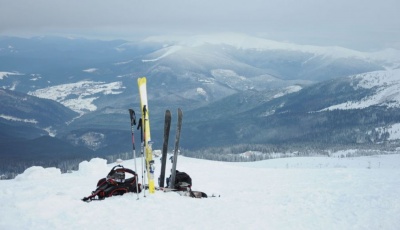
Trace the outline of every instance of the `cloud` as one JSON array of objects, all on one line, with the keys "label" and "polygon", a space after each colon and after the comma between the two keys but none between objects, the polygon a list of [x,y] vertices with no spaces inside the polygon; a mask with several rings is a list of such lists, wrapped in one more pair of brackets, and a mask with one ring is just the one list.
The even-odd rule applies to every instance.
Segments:
[{"label": "cloud", "polygon": [[400,0],[383,0],[379,1],[365,0],[354,0],[350,1],[342,0],[331,1],[311,0],[235,0],[214,0],[210,1],[178,0],[118,0],[110,1],[88,0],[83,1],[75,0],[1,0],[0,11],[0,34],[4,35],[17,33],[25,34],[68,33],[99,36],[106,35],[117,38],[137,34],[193,33],[230,32],[248,33],[267,36],[269,38],[305,43],[327,43],[327,45],[365,44],[365,46],[383,46],[397,45],[400,37],[400,15],[397,11],[400,7]]}]

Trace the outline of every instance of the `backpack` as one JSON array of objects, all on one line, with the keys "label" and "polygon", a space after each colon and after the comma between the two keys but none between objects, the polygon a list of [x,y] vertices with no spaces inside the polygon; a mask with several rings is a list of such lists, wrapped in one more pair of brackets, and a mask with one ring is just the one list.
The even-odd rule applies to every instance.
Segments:
[{"label": "backpack", "polygon": [[[132,170],[119,165],[113,167],[109,173],[106,178],[103,178],[98,181],[96,190],[92,192],[92,195],[83,198],[82,200],[88,202],[94,200],[102,200],[108,197],[118,195],[122,195],[128,192],[141,193],[141,184],[136,182],[137,178],[137,174]],[[134,176],[125,180],[125,172],[133,175]]]},{"label": "backpack", "polygon": [[[192,188],[192,180],[190,176],[187,173],[176,170],[175,181],[174,186],[171,191],[174,191],[179,193],[180,195],[187,196],[195,198],[207,198],[207,194],[203,192],[197,191],[192,191],[191,186]],[[169,183],[171,182],[171,175],[167,180],[167,187],[169,187]]]},{"label": "backpack", "polygon": [[[173,189],[179,189],[177,190],[189,188],[192,186],[192,180],[190,176],[187,173],[176,170],[175,181]],[[170,182],[171,184],[171,179],[172,175],[171,174],[169,178],[167,178],[167,187],[169,187]]]}]

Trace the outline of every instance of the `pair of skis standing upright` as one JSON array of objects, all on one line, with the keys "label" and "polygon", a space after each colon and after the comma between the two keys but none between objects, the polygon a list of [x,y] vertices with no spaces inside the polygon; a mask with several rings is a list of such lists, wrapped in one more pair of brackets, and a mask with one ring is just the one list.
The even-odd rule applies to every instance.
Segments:
[{"label": "pair of skis standing upright", "polygon": [[[168,110],[166,110],[165,115],[164,132],[164,136],[162,154],[161,163],[162,161],[161,167],[161,171],[159,179],[159,185],[160,187],[164,187],[166,165],[168,146],[169,134],[171,122],[171,112]],[[178,153],[180,137],[182,122],[183,114],[181,109],[179,107],[178,112],[178,118],[176,130],[175,144],[174,149],[174,153],[172,162],[173,162],[172,168],[171,177],[169,188],[173,189],[176,175],[176,168]]]},{"label": "pair of skis standing upright", "polygon": [[[152,150],[150,134],[150,129],[147,100],[146,79],[145,77],[138,79],[139,92],[140,96],[142,112],[142,118],[139,120],[138,129],[141,128],[142,146],[141,153],[144,160],[145,157],[146,165],[146,170],[144,168],[144,164],[142,160],[142,168],[143,172],[142,177],[142,184],[145,185],[145,178],[144,173],[147,171],[148,186],[150,194],[155,192],[154,177],[154,168],[155,170],[154,161],[152,158]],[[163,148],[162,153],[162,163],[161,172],[159,180],[159,186],[164,188],[165,174],[166,162],[168,146],[169,133],[171,122],[171,113],[168,109],[165,113],[164,138]],[[171,181],[175,181],[176,171],[176,166],[179,146],[179,142],[181,130],[183,113],[181,109],[178,109],[178,121],[177,125],[176,134],[174,154],[171,178]],[[136,118],[134,110],[129,109],[131,124],[132,143],[133,149],[133,154],[135,167],[135,171],[137,171],[136,162],[136,153],[134,135],[134,131],[136,123]],[[173,184],[171,182],[170,187],[172,188]],[[138,182],[136,182],[136,186],[138,187]],[[145,195],[145,188],[144,191],[144,197]],[[138,197],[139,200],[139,194]]]}]

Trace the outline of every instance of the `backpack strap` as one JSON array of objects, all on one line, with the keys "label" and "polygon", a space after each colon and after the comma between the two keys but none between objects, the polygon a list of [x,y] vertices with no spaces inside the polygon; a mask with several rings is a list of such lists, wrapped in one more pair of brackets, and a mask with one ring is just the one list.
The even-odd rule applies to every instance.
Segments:
[{"label": "backpack strap", "polygon": [[125,168],[121,165],[117,165],[115,166],[114,166],[108,174],[107,177],[111,176],[119,169],[116,170],[115,168],[119,167],[123,169]]},{"label": "backpack strap", "polygon": [[[129,173],[133,175],[136,175],[135,171],[131,170],[132,169],[125,168],[121,165],[117,165],[115,166],[114,166],[108,174],[107,177],[112,176],[115,172],[119,171],[117,172],[125,172]],[[118,167],[121,167],[117,169],[114,169]]]},{"label": "backpack strap", "polygon": [[135,170],[134,172],[133,170],[126,168],[122,168],[124,169],[118,169],[118,171],[121,171],[132,174],[132,175],[136,176]]}]

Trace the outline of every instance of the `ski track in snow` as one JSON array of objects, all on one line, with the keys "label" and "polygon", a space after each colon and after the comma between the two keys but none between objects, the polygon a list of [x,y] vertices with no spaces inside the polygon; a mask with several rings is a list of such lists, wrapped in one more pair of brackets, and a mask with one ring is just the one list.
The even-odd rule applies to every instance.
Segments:
[{"label": "ski track in snow", "polygon": [[[384,155],[378,156],[352,158],[322,157],[289,158],[243,163],[218,162],[188,158],[180,156],[178,162],[178,170],[189,173],[193,181],[193,190],[205,191],[208,195],[221,194],[218,198],[198,199],[182,197],[175,193],[164,193],[159,191],[144,198],[141,192],[139,201],[136,194],[132,193],[89,203],[81,202],[81,198],[90,195],[100,178],[105,177],[114,164],[106,165],[105,160],[97,158],[80,163],[80,170],[69,174],[62,174],[55,168],[31,167],[15,179],[0,182],[0,201],[2,205],[0,212],[0,229],[147,229],[151,228],[162,229],[349,229],[398,229],[400,222],[400,155]],[[134,169],[133,159],[122,163],[125,167]],[[156,175],[159,176],[160,160],[156,157]],[[171,165],[168,160],[167,176]]]}]

